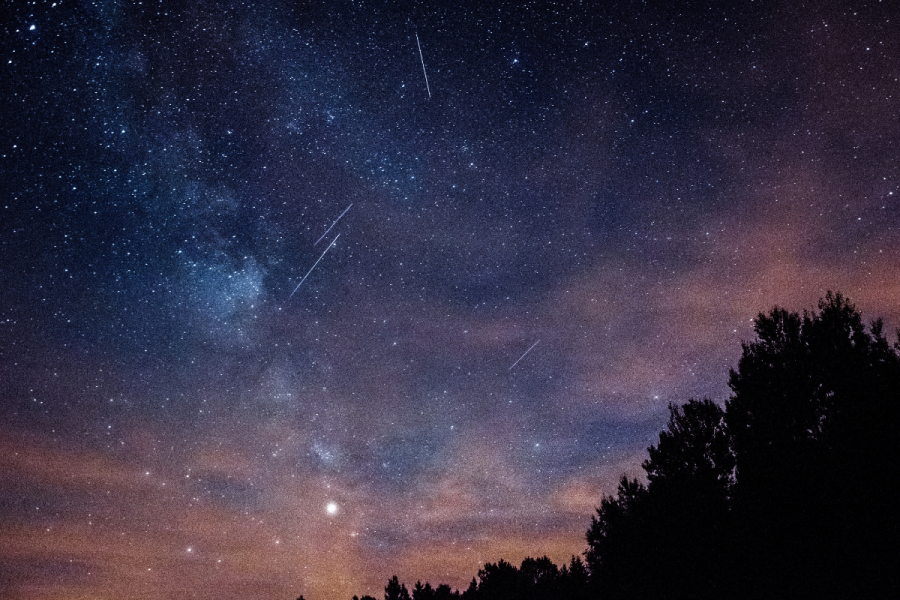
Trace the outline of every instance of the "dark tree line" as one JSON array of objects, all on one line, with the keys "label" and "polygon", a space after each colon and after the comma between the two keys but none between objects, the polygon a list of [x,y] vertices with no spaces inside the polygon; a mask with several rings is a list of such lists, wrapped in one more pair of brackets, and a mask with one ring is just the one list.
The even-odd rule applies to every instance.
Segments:
[{"label": "dark tree line", "polygon": [[[503,560],[496,563],[488,563],[481,569],[465,591],[453,590],[445,583],[434,588],[428,583],[417,582],[411,591],[395,576],[388,581],[384,594],[385,600],[538,600],[555,599],[586,600],[590,597],[588,583],[589,578],[586,565],[580,558],[572,557],[570,564],[559,568],[547,557],[537,558],[527,558],[517,567]],[[370,596],[354,597],[354,600],[376,600]]]},{"label": "dark tree line", "polygon": [[900,479],[900,342],[890,345],[878,320],[866,329],[858,312],[843,296],[829,292],[815,312],[793,313],[777,308],[755,321],[756,340],[745,344],[737,369],[730,372],[731,396],[723,408],[709,400],[692,400],[681,406],[671,405],[669,422],[643,464],[647,483],[622,477],[615,496],[603,497],[587,533],[585,561],[575,557],[560,569],[547,558],[527,559],[518,568],[505,561],[485,565],[464,592],[418,583],[410,591],[394,576],[385,589],[385,600],[554,600],[709,599],[900,598],[900,503],[893,488]]}]

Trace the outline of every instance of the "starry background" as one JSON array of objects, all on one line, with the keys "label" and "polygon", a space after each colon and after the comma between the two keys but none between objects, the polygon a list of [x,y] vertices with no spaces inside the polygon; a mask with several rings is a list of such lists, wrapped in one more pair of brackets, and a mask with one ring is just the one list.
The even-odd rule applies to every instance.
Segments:
[{"label": "starry background", "polygon": [[5,598],[306,598],[332,600],[379,593],[390,575],[464,587],[483,562],[546,555],[559,562],[583,551],[592,510],[622,474],[639,475],[646,448],[666,423],[668,403],[706,396],[725,401],[728,376],[760,310],[812,308],[828,288],[848,294],[868,319],[883,316],[891,330],[900,324],[899,16],[888,2],[744,3],[601,3],[127,2],[4,2],[0,63],[0,590]]}]

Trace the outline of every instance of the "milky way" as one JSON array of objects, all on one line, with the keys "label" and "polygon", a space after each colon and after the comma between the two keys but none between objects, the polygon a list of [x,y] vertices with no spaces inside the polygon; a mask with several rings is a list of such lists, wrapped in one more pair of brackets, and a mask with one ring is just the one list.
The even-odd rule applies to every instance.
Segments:
[{"label": "milky way", "polygon": [[777,305],[802,311],[832,288],[850,297],[867,318],[884,317],[890,329],[900,325],[900,46],[897,16],[885,1],[799,7],[766,1],[739,8],[677,3],[391,3],[386,9],[364,3],[220,2],[76,2],[8,3],[2,20],[0,127],[0,595],[12,598],[297,598],[336,600],[380,592],[389,576],[464,587],[484,562],[547,555],[557,563],[583,551],[593,509],[624,472],[634,476],[667,418],[667,404],[706,396],[724,402],[727,378],[758,313]]}]

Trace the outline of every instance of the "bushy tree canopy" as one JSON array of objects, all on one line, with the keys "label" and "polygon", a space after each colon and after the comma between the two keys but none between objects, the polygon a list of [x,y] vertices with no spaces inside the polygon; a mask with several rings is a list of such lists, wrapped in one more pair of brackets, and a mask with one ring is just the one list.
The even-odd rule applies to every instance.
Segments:
[{"label": "bushy tree canopy", "polygon": [[778,598],[883,597],[883,589],[898,592],[900,523],[889,486],[900,474],[900,456],[894,437],[900,428],[900,346],[887,343],[880,320],[867,330],[854,306],[839,294],[828,294],[816,312],[792,313],[778,307],[756,319],[756,341],[743,344],[738,367],[730,373],[731,396],[723,410],[708,399],[670,407],[670,422],[644,464],[648,485],[622,478],[616,497],[603,498],[587,535],[587,557],[593,585],[604,600],[623,598]]}]

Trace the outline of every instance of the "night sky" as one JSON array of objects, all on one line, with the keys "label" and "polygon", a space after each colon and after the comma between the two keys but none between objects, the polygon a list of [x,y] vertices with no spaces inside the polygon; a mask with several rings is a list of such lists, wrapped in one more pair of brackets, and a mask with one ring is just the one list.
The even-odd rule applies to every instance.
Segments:
[{"label": "night sky", "polygon": [[389,576],[464,587],[483,563],[546,555],[558,563],[583,551],[593,509],[624,472],[634,476],[667,420],[667,404],[705,396],[724,402],[728,377],[760,311],[812,309],[829,288],[851,297],[867,320],[883,316],[890,332],[900,324],[900,18],[890,2],[738,2],[729,7],[673,2],[391,2],[130,2],[4,2],[0,40],[0,589],[3,598],[196,599],[297,598],[336,600],[381,592]]}]

